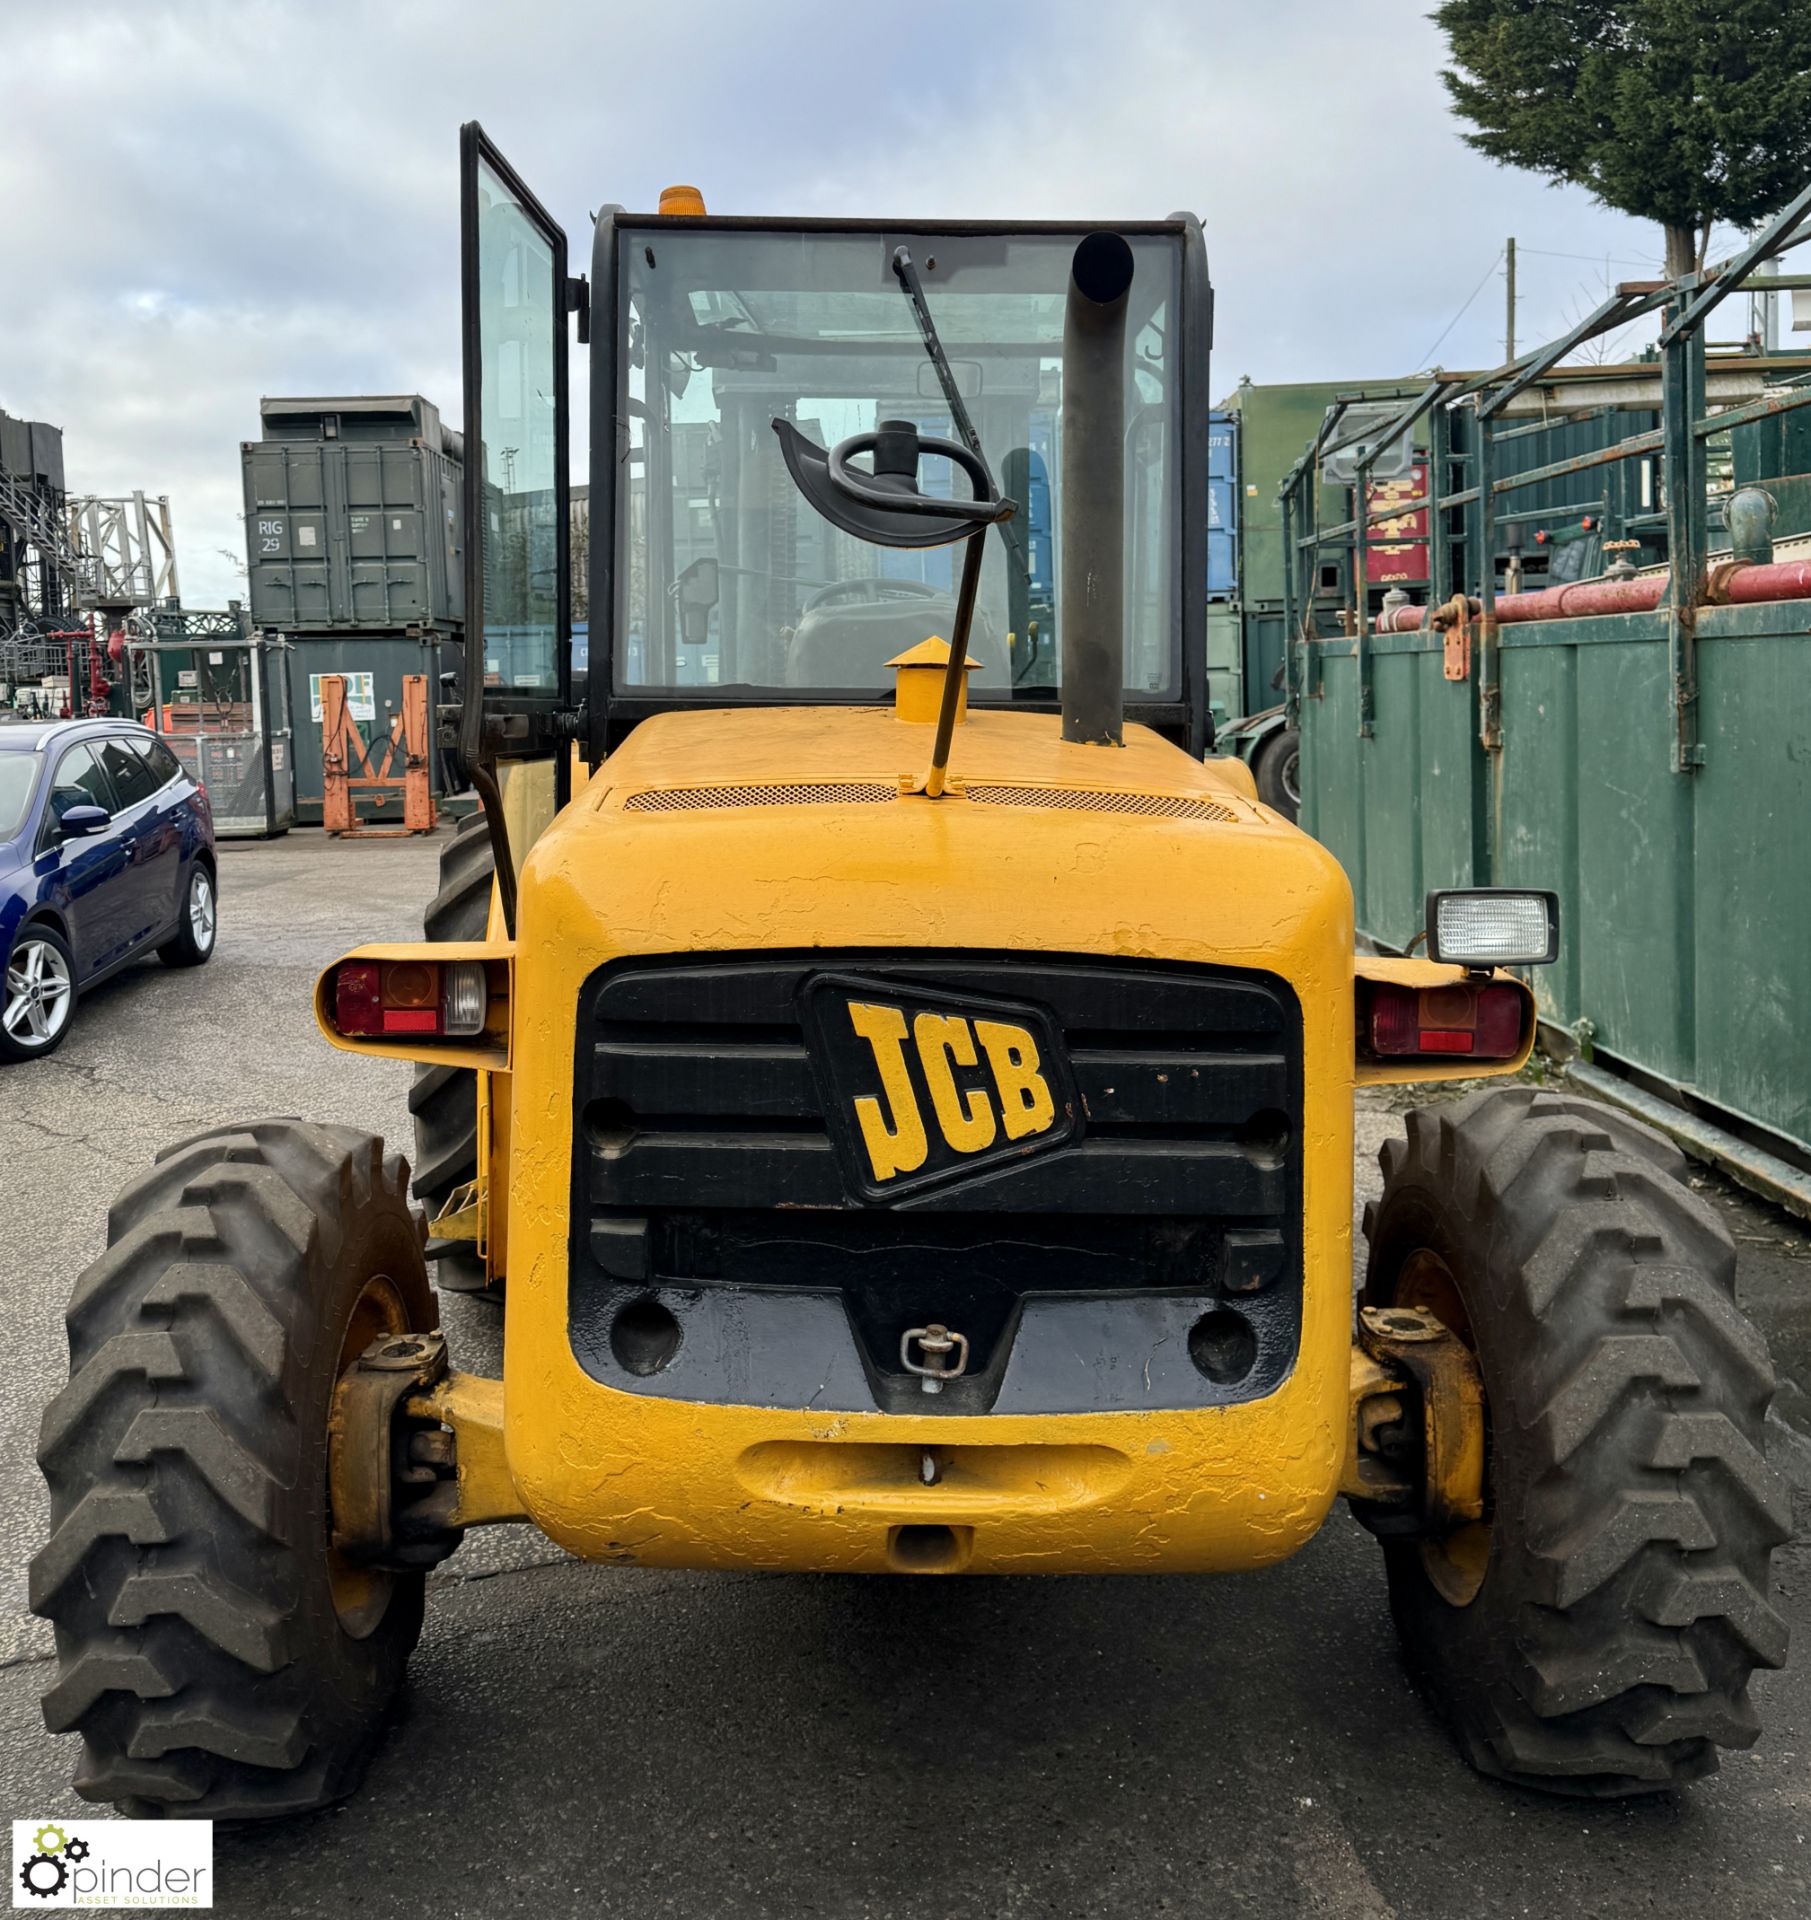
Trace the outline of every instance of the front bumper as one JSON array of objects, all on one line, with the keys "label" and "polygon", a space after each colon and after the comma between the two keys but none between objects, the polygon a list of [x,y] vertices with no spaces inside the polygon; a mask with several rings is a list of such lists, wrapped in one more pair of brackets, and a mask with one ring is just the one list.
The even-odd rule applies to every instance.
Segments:
[{"label": "front bumper", "polygon": [[604,1389],[583,1375],[543,1383],[564,1414],[563,1430],[513,1417],[505,1438],[497,1383],[453,1376],[438,1403],[472,1469],[460,1523],[529,1518],[566,1550],[589,1560],[673,1567],[855,1572],[1081,1573],[1238,1571],[1286,1559],[1318,1530],[1339,1485],[1346,1441],[1348,1339],[1342,1327],[1314,1328],[1311,1357],[1275,1395],[1239,1407],[1157,1413],[956,1419],[892,1415],[826,1416],[654,1400]]}]

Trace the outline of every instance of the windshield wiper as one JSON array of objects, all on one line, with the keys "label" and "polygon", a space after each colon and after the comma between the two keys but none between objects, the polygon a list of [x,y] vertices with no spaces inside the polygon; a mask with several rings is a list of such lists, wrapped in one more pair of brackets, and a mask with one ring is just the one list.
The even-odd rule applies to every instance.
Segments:
[{"label": "windshield wiper", "polygon": [[[987,493],[996,491],[983,447],[961,395],[949,361],[925,299],[921,281],[907,247],[900,244],[892,254],[891,265],[912,310],[921,338],[942,390],[958,438],[978,460],[988,477]],[[1014,564],[1029,572],[1029,559],[1014,521],[1000,521],[995,524]]]}]

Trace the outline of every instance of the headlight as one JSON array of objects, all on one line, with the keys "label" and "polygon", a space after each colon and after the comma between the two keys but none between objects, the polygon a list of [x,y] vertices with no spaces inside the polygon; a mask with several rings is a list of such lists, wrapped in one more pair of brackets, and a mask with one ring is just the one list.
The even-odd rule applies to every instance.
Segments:
[{"label": "headlight", "polygon": [[1508,889],[1463,889],[1430,892],[1426,901],[1427,956],[1437,962],[1484,968],[1552,963],[1558,953],[1558,905],[1556,893]]}]

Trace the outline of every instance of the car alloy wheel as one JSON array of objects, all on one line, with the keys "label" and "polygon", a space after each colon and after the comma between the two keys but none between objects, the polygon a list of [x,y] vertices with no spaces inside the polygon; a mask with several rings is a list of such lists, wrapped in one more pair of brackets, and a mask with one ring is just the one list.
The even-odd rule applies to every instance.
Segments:
[{"label": "car alloy wheel", "polygon": [[215,937],[217,910],[212,886],[206,871],[198,865],[191,879],[188,910],[190,930],[196,950],[204,954],[211,950]]},{"label": "car alloy wheel", "polygon": [[50,1046],[60,1035],[71,1013],[73,985],[69,963],[63,953],[48,941],[27,935],[16,947],[6,968],[3,1005],[0,1009],[0,1026],[17,1047],[28,1049]]}]

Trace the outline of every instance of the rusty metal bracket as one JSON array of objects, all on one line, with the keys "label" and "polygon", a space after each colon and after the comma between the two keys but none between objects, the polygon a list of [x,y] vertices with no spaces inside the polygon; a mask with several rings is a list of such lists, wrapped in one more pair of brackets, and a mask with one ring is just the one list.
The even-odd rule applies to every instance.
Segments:
[{"label": "rusty metal bracket", "polygon": [[1728,591],[1731,578],[1740,573],[1748,563],[1732,559],[1711,564],[1707,572],[1701,603],[1707,606],[1717,606],[1728,604]]},{"label": "rusty metal bracket", "polygon": [[1421,1412],[1421,1459],[1418,1483],[1420,1523],[1425,1533],[1437,1537],[1484,1517],[1485,1426],[1483,1384],[1474,1358],[1462,1341],[1432,1314],[1418,1308],[1362,1308],[1359,1317],[1359,1341],[1363,1352],[1384,1369],[1407,1379]]},{"label": "rusty metal bracket", "polygon": [[382,1336],[371,1344],[336,1385],[329,1421],[328,1483],[332,1545],[349,1559],[365,1565],[416,1568],[434,1563],[458,1546],[458,1534],[436,1534],[434,1529],[401,1525],[403,1505],[413,1516],[414,1500],[399,1503],[396,1488],[422,1482],[431,1487],[452,1470],[449,1446],[445,1463],[431,1460],[435,1448],[417,1449],[408,1436],[398,1457],[399,1413],[410,1396],[426,1393],[447,1373],[447,1355],[442,1332]]},{"label": "rusty metal bracket", "polygon": [[1472,658],[1471,603],[1466,594],[1458,593],[1432,611],[1428,618],[1431,626],[1442,631],[1444,638],[1443,677],[1450,682],[1462,682],[1469,678]]}]

